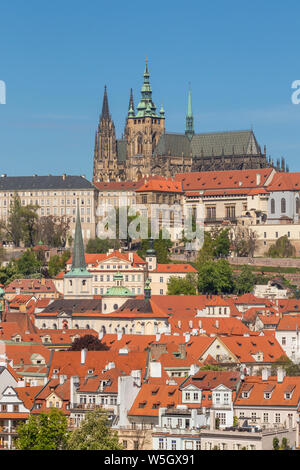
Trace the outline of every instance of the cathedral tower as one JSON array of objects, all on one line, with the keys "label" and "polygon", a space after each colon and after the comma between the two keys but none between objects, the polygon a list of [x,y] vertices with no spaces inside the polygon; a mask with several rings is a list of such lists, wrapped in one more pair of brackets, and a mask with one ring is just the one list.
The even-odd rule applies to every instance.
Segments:
[{"label": "cathedral tower", "polygon": [[133,99],[131,94],[128,113],[125,130],[125,136],[127,143],[127,178],[131,180],[135,180],[142,176],[150,173],[152,155],[160,137],[164,133],[165,127],[165,116],[163,108],[160,110],[159,115],[156,111],[156,107],[152,99],[152,91],[150,83],[150,75],[148,69],[148,65],[146,60],[144,75],[144,80],[141,91],[141,98],[136,110],[134,110]]},{"label": "cathedral tower", "polygon": [[107,182],[112,180],[116,180],[118,175],[117,154],[117,150],[115,128],[114,124],[109,113],[108,99],[106,86],[105,86],[102,110],[99,121],[98,129],[95,137],[94,160],[93,181],[103,181]]}]

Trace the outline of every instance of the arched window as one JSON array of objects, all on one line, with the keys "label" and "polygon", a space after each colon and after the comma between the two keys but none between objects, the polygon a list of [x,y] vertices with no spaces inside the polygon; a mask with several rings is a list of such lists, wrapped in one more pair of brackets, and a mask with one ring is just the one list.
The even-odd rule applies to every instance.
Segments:
[{"label": "arched window", "polygon": [[55,322],[53,325],[53,329],[57,329],[57,324]]},{"label": "arched window", "polygon": [[274,214],[275,212],[275,200],[273,199],[271,199],[271,214]]},{"label": "arched window", "polygon": [[300,201],[299,198],[296,198],[296,214],[299,214],[300,205],[299,202]]},{"label": "arched window", "polygon": [[281,200],[281,213],[286,213],[286,200],[287,199],[283,198]]}]

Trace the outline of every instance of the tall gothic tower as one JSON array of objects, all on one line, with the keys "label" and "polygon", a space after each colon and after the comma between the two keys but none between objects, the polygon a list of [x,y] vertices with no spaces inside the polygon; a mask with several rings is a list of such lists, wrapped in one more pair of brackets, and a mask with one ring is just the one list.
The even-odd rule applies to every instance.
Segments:
[{"label": "tall gothic tower", "polygon": [[151,157],[160,137],[164,133],[165,125],[165,114],[162,107],[159,114],[156,111],[156,107],[152,99],[152,91],[150,83],[150,75],[148,69],[148,65],[146,60],[144,75],[144,80],[141,91],[141,98],[135,113],[133,101],[132,93],[130,97],[129,109],[124,133],[127,144],[127,178],[131,180],[135,180],[144,175],[150,173],[151,163]]},{"label": "tall gothic tower", "polygon": [[95,137],[94,160],[93,177],[93,181],[107,181],[116,180],[118,175],[117,154],[117,150],[115,128],[114,124],[109,113],[108,99],[106,86],[105,85],[102,112],[99,121],[98,129]]}]

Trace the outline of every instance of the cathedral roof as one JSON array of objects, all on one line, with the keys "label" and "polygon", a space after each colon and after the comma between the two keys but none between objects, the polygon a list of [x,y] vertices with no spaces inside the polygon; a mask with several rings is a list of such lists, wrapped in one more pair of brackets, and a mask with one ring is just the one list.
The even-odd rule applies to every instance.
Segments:
[{"label": "cathedral roof", "polygon": [[206,157],[227,155],[260,154],[260,150],[252,130],[235,131],[208,133],[194,134],[190,141],[185,134],[166,133],[161,136],[154,152],[155,156],[165,156],[169,155],[176,156],[185,156]]},{"label": "cathedral roof", "polygon": [[252,130],[247,130],[243,131],[234,131],[210,133],[195,134],[191,142],[191,147],[193,156],[209,156],[216,155],[214,156],[229,155],[260,154],[260,150]]}]

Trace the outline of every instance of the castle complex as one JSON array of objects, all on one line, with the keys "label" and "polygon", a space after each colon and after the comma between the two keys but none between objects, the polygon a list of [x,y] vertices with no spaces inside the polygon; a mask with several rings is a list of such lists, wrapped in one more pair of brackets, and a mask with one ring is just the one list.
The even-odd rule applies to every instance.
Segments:
[{"label": "castle complex", "polygon": [[194,121],[192,107],[191,91],[189,89],[185,133],[170,133],[165,130],[165,112],[162,106],[159,113],[153,101],[147,61],[146,63],[140,101],[135,110],[132,89],[131,90],[124,134],[121,139],[117,139],[113,120],[109,111],[107,90],[105,86],[102,110],[95,138],[93,182],[128,181],[136,181],[148,175],[161,175],[167,177],[173,177],[178,173],[206,171],[256,169],[274,167],[278,171],[286,171],[284,159],[277,161],[276,166],[266,154],[266,148],[262,151],[252,130],[208,133],[196,134],[194,130]]}]

